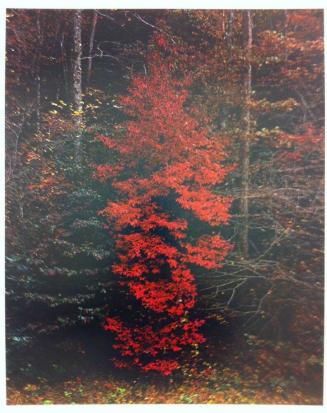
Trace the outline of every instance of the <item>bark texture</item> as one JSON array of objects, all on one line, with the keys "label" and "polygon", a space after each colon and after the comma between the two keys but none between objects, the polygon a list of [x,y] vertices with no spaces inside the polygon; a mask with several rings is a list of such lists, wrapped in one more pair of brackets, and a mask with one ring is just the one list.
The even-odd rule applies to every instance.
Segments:
[{"label": "bark texture", "polygon": [[74,53],[73,76],[73,90],[74,110],[75,136],[75,162],[78,163],[81,157],[81,148],[82,126],[82,113],[83,109],[82,94],[82,68],[81,64],[82,50],[82,30],[81,26],[82,18],[82,11],[77,9],[74,13],[74,36],[73,40],[74,44]]},{"label": "bark texture", "polygon": [[250,175],[249,171],[250,155],[251,118],[251,113],[249,104],[252,96],[252,66],[251,62],[253,39],[253,19],[251,11],[246,11],[244,16],[247,35],[247,42],[246,46],[247,56],[247,70],[245,78],[245,100],[246,102],[244,114],[244,124],[245,128],[242,142],[241,165],[242,179],[241,186],[242,190],[241,207],[241,215],[243,219],[243,223],[241,231],[241,246],[244,259],[249,258],[249,187]]},{"label": "bark texture", "polygon": [[97,24],[98,15],[96,11],[94,11],[90,36],[89,47],[89,54],[87,78],[88,84],[91,78],[92,70],[92,68],[93,59],[92,54],[93,50],[95,33]]}]

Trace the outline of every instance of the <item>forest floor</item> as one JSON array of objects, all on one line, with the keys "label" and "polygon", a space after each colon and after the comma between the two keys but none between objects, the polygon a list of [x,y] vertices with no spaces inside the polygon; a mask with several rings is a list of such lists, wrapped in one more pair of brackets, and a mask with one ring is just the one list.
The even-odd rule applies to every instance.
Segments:
[{"label": "forest floor", "polygon": [[231,369],[225,369],[217,375],[215,380],[186,380],[182,384],[172,383],[166,388],[153,384],[145,385],[141,383],[131,383],[126,380],[118,380],[112,376],[95,380],[79,379],[70,380],[54,385],[50,385],[46,383],[36,384],[28,384],[21,388],[13,387],[8,383],[8,404],[12,405],[37,404],[103,404],[121,403],[130,404],[139,403],[148,404],[152,403],[173,404],[181,403],[188,404],[301,404],[315,405],[322,403],[319,396],[311,395],[300,389],[289,390],[281,385],[273,386],[259,383],[255,375],[245,378]]},{"label": "forest floor", "polygon": [[[34,350],[35,356],[40,365],[33,365],[29,376],[22,376],[21,369],[8,369],[7,388],[7,401],[8,405],[45,404],[166,404],[271,404],[322,405],[323,359],[321,350],[312,351],[296,346],[292,342],[270,341],[249,334],[223,335],[221,330],[217,336],[210,338],[201,350],[189,355],[175,375],[164,377],[151,373],[141,375],[137,372],[113,369],[110,359],[110,353],[104,354],[108,345],[107,336],[103,336],[103,348],[100,344],[101,338],[89,332],[88,336],[93,339],[87,344],[73,336],[71,340],[59,340],[57,346],[51,339],[49,348],[45,342]],[[16,365],[21,366],[29,360],[30,353],[25,353],[20,362],[15,358]]]},{"label": "forest floor", "polygon": [[220,364],[212,364],[206,363],[207,367],[200,370],[188,367],[184,369],[183,374],[179,380],[166,378],[158,382],[154,378],[145,380],[128,378],[110,374],[99,377],[91,377],[83,376],[55,382],[45,379],[41,379],[37,382],[14,385],[8,378],[7,387],[8,404],[13,405],[38,404],[112,404],[116,403],[129,404],[141,403],[146,404],[154,403],[173,404],[181,403],[186,404],[294,404],[317,405],[322,404],[321,390],[298,381],[293,376],[286,378],[281,376],[279,372],[269,371],[269,364],[265,373],[258,362],[255,368],[252,363],[247,365],[242,363],[232,367],[226,367],[226,363]]}]

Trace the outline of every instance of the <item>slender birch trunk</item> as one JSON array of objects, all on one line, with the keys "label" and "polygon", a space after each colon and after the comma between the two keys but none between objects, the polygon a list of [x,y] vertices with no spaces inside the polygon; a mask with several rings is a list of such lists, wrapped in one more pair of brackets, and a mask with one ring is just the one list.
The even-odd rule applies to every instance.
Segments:
[{"label": "slender birch trunk", "polygon": [[69,89],[70,91],[69,82],[69,72],[67,60],[67,57],[65,49],[65,37],[64,30],[63,30],[60,42],[61,52],[62,66],[63,72],[64,90],[65,96],[67,100],[70,100],[70,94]]},{"label": "slender birch trunk", "polygon": [[82,68],[81,64],[82,50],[82,30],[81,26],[82,20],[82,11],[78,9],[74,13],[74,35],[73,39],[74,49],[73,76],[73,91],[74,113],[75,139],[75,163],[78,164],[81,158],[81,148],[82,126],[82,113],[83,109],[82,94]]},{"label": "slender birch trunk", "polygon": [[249,105],[252,94],[252,66],[251,62],[253,39],[253,28],[252,11],[246,11],[244,17],[246,21],[245,27],[247,32],[247,42],[246,46],[247,54],[247,70],[245,78],[245,100],[244,123],[245,129],[242,141],[241,156],[241,166],[242,178],[241,185],[242,195],[240,209],[241,215],[243,219],[243,223],[241,233],[241,246],[244,259],[249,258],[249,184],[250,176],[249,169],[250,147],[251,125],[251,113]]},{"label": "slender birch trunk", "polygon": [[88,71],[87,80],[89,84],[91,76],[92,70],[92,66],[93,60],[92,55],[94,43],[94,40],[96,28],[97,23],[98,15],[96,11],[94,11],[92,23],[92,27],[90,36],[89,47],[89,54],[88,67]]},{"label": "slender birch trunk", "polygon": [[40,129],[40,118],[41,96],[41,83],[40,68],[40,64],[42,41],[41,29],[40,14],[40,10],[37,10],[37,16],[36,23],[37,27],[38,49],[39,50],[37,55],[36,64],[36,71],[35,75],[36,83],[36,132],[39,133]]}]

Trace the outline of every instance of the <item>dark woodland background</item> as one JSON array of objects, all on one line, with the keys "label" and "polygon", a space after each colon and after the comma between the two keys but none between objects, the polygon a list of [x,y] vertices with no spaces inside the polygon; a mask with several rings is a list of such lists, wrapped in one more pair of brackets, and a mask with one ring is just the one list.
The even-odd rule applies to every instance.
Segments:
[{"label": "dark woodland background", "polygon": [[[39,403],[198,403],[269,403],[318,404],[322,402],[323,341],[324,167],[324,73],[323,12],[319,10],[227,10],[13,10],[7,10],[6,115],[6,308],[8,399],[10,404]],[[219,190],[233,198],[231,222],[221,229],[223,236],[235,245],[220,271],[198,271],[196,279],[198,293],[196,313],[207,321],[203,330],[208,342],[185,357],[184,368],[175,376],[165,380],[155,375],[115,370],[109,360],[113,353],[111,336],[102,327],[109,309],[130,306],[111,270],[115,255],[112,238],[98,213],[113,195],[111,188],[93,178],[95,164],[106,163],[107,152],[95,138],[97,132],[107,135],[125,119],[117,100],[125,94],[133,76],[147,72],[147,51],[154,33],[162,33],[183,52],[176,56],[175,64],[191,77],[190,91],[192,102],[211,119],[213,130],[229,139],[228,160],[237,166]]]}]

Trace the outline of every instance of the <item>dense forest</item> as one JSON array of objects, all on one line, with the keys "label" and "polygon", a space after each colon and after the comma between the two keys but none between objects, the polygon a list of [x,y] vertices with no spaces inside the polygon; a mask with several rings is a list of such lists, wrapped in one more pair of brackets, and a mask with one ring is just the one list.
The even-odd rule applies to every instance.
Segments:
[{"label": "dense forest", "polygon": [[323,14],[322,10],[64,10],[8,9],[6,31],[6,316],[7,394],[9,404],[134,403],[239,403],[322,404],[324,291],[324,62]]}]

